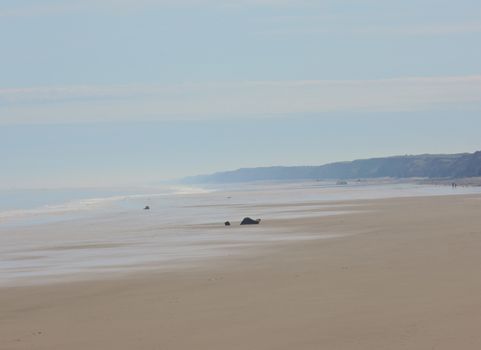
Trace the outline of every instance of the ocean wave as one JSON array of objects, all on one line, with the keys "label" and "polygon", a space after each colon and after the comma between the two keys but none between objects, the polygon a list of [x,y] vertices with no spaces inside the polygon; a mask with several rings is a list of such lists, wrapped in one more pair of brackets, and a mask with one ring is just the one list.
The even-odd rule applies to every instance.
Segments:
[{"label": "ocean wave", "polygon": [[0,211],[0,224],[12,220],[27,218],[47,216],[62,215],[73,213],[78,213],[98,210],[101,209],[114,209],[118,203],[140,200],[150,200],[154,198],[158,198],[170,196],[185,195],[194,195],[205,194],[213,192],[214,190],[197,187],[177,186],[170,186],[161,189],[161,192],[154,192],[150,193],[122,194],[113,196],[90,198],[67,201],[61,204],[45,205],[34,208],[24,209],[13,209]]},{"label": "ocean wave", "polygon": [[174,194],[179,195],[185,195],[206,194],[211,193],[216,191],[213,189],[209,189],[198,187],[178,186],[173,186],[170,188],[174,190]]}]

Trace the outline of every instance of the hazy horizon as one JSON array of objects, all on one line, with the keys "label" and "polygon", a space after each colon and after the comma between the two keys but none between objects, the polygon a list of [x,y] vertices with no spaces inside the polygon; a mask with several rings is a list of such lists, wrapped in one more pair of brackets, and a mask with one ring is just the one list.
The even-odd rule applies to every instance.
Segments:
[{"label": "hazy horizon", "polygon": [[279,165],[318,165],[339,161],[407,154],[472,152],[481,149],[481,65],[481,3],[470,0],[454,2],[428,0],[383,2],[376,0],[333,1],[248,0],[244,1],[191,0],[55,1],[7,0],[0,5],[0,38],[2,42],[0,94],[0,188],[35,188],[134,185],[240,168]]}]

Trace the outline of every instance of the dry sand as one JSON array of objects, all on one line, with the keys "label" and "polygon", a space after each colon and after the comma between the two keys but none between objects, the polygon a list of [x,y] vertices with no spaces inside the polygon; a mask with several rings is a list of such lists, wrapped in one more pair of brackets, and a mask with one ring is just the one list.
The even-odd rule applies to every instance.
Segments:
[{"label": "dry sand", "polygon": [[349,236],[333,239],[283,243],[246,255],[225,257],[197,267],[135,274],[103,281],[95,280],[80,282],[0,289],[0,349],[43,349],[47,350],[108,349],[336,349],[481,349],[481,196],[452,196],[444,197],[389,199],[355,202],[358,212],[339,216],[287,220],[265,221],[263,225],[299,233],[341,233]]}]

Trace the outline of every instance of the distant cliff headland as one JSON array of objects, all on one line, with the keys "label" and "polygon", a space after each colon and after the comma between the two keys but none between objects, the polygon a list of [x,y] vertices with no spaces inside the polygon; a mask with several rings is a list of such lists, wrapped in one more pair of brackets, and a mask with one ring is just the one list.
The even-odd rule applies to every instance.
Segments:
[{"label": "distant cliff headland", "polygon": [[333,179],[340,180],[358,179],[393,178],[401,179],[412,178],[447,179],[481,177],[481,151],[473,153],[467,153],[444,155],[433,155],[429,154],[419,155],[410,155],[368,159],[334,163],[318,166],[279,166],[255,168],[244,168],[232,171],[221,172],[208,175],[202,175],[185,178],[182,182],[189,183],[227,183],[276,180],[282,181],[297,180],[329,180]]}]

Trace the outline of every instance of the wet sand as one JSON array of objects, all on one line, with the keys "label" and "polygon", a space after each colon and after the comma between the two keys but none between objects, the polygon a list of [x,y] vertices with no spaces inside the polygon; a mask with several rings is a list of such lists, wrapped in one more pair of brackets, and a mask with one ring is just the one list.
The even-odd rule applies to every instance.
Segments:
[{"label": "wet sand", "polygon": [[[341,215],[268,220],[261,222],[265,229],[301,235],[340,235],[332,239],[287,241],[247,250],[245,254],[226,254],[196,265],[167,269],[153,269],[100,280],[5,288],[0,289],[0,349],[104,349],[358,349],[481,349],[481,197],[477,195],[461,196],[406,198],[356,201],[352,203],[356,211]],[[235,227],[238,234],[251,229]]]}]

